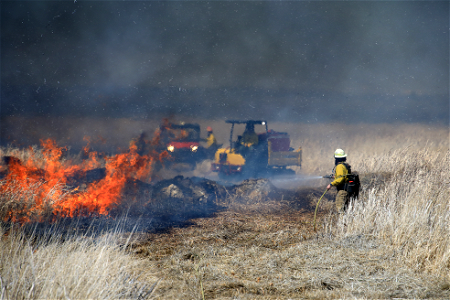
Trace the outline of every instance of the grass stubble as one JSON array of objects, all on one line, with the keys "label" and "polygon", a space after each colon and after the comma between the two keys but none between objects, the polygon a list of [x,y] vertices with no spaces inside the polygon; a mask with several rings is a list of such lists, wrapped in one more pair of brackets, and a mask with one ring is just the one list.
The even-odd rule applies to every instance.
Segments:
[{"label": "grass stubble", "polygon": [[[209,218],[195,219],[192,226],[171,229],[161,233],[135,233],[133,240],[123,239],[124,233],[117,229],[93,236],[66,233],[63,239],[53,231],[46,234],[24,234],[20,228],[2,226],[0,273],[1,299],[78,298],[230,299],[359,298],[450,298],[450,232],[449,177],[450,155],[448,142],[449,134],[448,129],[415,124],[394,126],[382,125],[360,125],[356,131],[345,125],[306,125],[295,128],[287,124],[277,124],[292,133],[293,145],[302,145],[304,156],[303,174],[325,175],[329,173],[333,163],[332,154],[335,148],[344,148],[348,153],[352,168],[360,173],[363,184],[359,200],[351,204],[345,215],[337,216],[331,213],[333,193],[329,193],[320,206],[317,233],[311,229],[314,207],[326,184],[322,179],[315,187],[317,192],[306,194],[303,186],[296,192],[297,198],[269,198],[263,192],[246,195],[231,195],[221,203],[226,209]],[[2,195],[2,206],[11,204],[11,199]]]}]

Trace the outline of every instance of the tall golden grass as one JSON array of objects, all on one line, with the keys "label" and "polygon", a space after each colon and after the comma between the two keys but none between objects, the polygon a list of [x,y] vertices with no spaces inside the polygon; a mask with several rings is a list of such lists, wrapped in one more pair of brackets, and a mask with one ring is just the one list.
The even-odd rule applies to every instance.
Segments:
[{"label": "tall golden grass", "polygon": [[360,198],[351,204],[346,214],[332,227],[335,234],[341,236],[360,234],[373,236],[396,248],[399,260],[407,262],[412,267],[420,271],[438,272],[450,274],[450,195],[449,191],[450,183],[450,154],[449,150],[414,149],[414,146],[405,148],[381,154],[376,157],[367,159],[360,163],[358,168],[361,173],[369,173],[388,174],[386,181],[378,180],[363,186]]},{"label": "tall golden grass", "polygon": [[66,233],[56,225],[52,226],[48,231],[30,234],[22,228],[9,228],[8,232],[2,224],[0,231],[1,238],[0,243],[0,299],[104,299],[137,298],[148,293],[151,289],[152,282],[148,280],[139,280],[146,274],[142,270],[144,262],[135,259],[126,254],[126,244],[121,244],[118,239],[120,232],[113,230],[100,235],[77,234],[72,232]]},{"label": "tall golden grass", "polygon": [[294,130],[288,125],[283,125],[286,129],[291,130],[294,144],[302,146],[304,154],[302,172],[310,174],[330,173],[334,163],[333,153],[336,148],[343,148],[348,154],[348,160],[353,170],[365,177],[359,199],[350,206],[348,212],[335,223],[328,223],[328,231],[339,237],[363,234],[379,239],[395,248],[401,263],[407,262],[410,266],[420,271],[440,272],[450,276],[450,175],[449,128],[444,126],[435,126],[423,124],[360,124],[356,125],[336,124],[303,125],[302,130]]}]

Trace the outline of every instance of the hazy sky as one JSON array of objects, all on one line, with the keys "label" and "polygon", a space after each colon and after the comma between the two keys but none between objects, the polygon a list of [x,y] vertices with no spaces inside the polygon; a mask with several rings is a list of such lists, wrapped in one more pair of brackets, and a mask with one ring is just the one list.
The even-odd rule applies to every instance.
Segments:
[{"label": "hazy sky", "polygon": [[1,1],[1,116],[24,114],[41,115],[90,114],[106,116],[148,116],[154,114],[202,114],[207,117],[227,118],[256,117],[277,119],[331,121],[353,118],[374,121],[448,121],[449,109],[449,3],[445,1],[261,1],[76,1]]}]

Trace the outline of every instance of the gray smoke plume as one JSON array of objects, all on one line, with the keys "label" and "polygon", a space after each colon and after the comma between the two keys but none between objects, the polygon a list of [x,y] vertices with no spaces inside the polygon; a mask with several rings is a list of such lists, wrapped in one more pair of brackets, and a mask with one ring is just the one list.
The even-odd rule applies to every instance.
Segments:
[{"label": "gray smoke plume", "polygon": [[[81,1],[1,1],[1,116],[3,125],[10,116],[31,116],[48,117],[157,118],[179,115],[217,119],[232,118],[252,118],[298,122],[449,122],[449,34],[448,29],[449,3],[445,1],[340,2],[270,1]],[[6,141],[8,126],[1,127],[2,144]]]}]

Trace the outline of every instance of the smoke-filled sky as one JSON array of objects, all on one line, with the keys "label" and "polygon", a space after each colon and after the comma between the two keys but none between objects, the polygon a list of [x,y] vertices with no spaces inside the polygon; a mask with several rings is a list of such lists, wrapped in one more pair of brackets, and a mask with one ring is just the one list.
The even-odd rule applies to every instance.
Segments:
[{"label": "smoke-filled sky", "polygon": [[449,110],[449,3],[445,1],[313,1],[88,1],[1,1],[1,119],[14,115],[41,116],[148,117],[177,115],[200,116],[204,118],[262,118],[272,120],[308,122],[448,122]]}]

